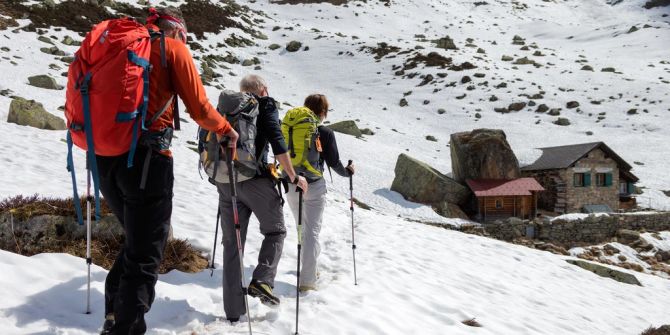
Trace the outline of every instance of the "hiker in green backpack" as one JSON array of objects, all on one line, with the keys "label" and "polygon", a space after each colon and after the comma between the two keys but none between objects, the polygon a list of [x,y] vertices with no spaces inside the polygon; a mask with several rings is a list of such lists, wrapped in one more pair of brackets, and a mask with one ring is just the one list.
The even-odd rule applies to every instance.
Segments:
[{"label": "hiker in green backpack", "polygon": [[[329,109],[329,104],[326,97],[321,94],[314,94],[305,98],[304,107],[299,107],[288,111],[282,122],[282,131],[289,144],[289,150],[293,166],[298,173],[304,173],[309,184],[309,193],[303,194],[302,221],[303,232],[302,251],[302,267],[299,287],[299,291],[317,290],[318,265],[317,260],[320,253],[319,235],[325,206],[327,189],[323,175],[325,163],[340,176],[347,177],[353,175],[355,170],[353,164],[345,167],[340,161],[338,149],[333,131],[325,126],[320,125],[327,117]],[[299,205],[299,195],[295,187],[291,186],[287,196],[287,200],[297,224]]]}]

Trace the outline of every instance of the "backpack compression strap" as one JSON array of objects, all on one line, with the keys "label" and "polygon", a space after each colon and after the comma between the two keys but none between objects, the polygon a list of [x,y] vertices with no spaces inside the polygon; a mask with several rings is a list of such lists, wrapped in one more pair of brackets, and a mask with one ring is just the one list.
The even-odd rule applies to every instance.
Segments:
[{"label": "backpack compression strap", "polygon": [[79,224],[83,225],[82,211],[79,197],[76,186],[76,179],[72,151],[72,143],[71,131],[84,131],[86,136],[87,148],[87,169],[89,169],[93,177],[95,200],[95,213],[96,221],[100,219],[99,177],[95,152],[95,147],[93,137],[90,110],[89,86],[92,75],[90,72],[86,74],[81,82],[76,85],[81,92],[84,116],[84,125],[72,123],[68,129],[67,138],[68,151],[67,160],[67,167],[71,174],[73,185],[73,199],[78,218]]}]

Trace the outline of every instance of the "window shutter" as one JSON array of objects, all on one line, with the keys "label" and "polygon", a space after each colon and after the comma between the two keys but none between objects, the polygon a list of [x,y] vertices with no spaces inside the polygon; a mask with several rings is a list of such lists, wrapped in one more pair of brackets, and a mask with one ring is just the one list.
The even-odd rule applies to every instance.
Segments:
[{"label": "window shutter", "polygon": [[635,192],[635,188],[634,183],[630,182],[628,182],[627,185],[628,194],[633,194]]},{"label": "window shutter", "polygon": [[584,173],[584,186],[587,187],[591,185],[591,173]]},{"label": "window shutter", "polygon": [[608,187],[612,185],[612,174],[610,173],[606,173],[605,176],[605,186]]}]

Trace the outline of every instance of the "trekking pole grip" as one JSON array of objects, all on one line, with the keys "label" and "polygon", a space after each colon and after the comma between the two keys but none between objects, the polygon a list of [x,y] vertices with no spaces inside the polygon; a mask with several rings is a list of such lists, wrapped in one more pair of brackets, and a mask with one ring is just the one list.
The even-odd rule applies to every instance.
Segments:
[{"label": "trekking pole grip", "polygon": [[[350,171],[350,177],[349,175],[350,183],[350,190],[353,190],[353,175]],[[353,162],[353,160],[348,160],[348,164],[347,167],[348,167],[352,166]]]}]

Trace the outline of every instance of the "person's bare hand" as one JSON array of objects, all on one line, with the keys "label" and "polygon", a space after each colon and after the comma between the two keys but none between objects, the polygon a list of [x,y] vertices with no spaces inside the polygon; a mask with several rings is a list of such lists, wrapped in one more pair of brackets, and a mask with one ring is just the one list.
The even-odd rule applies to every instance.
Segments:
[{"label": "person's bare hand", "polygon": [[225,136],[227,139],[227,147],[233,150],[233,157],[235,157],[235,151],[237,142],[239,138],[239,134],[233,129],[231,128],[228,132],[223,135],[217,134],[217,140],[218,140],[220,144],[224,139]]},{"label": "person's bare hand", "polygon": [[301,176],[298,176],[298,180],[296,185],[305,193],[308,191],[308,183],[305,177]]},{"label": "person's bare hand", "polygon": [[350,175],[354,175],[355,171],[355,166],[352,164],[351,164],[347,166],[346,169],[349,173]]}]

